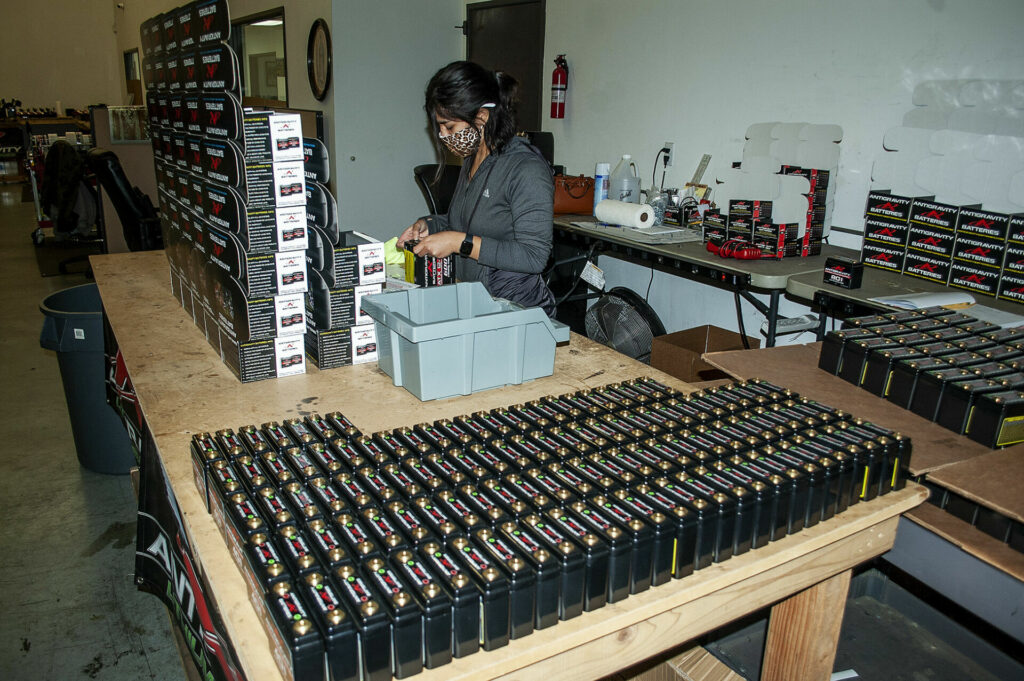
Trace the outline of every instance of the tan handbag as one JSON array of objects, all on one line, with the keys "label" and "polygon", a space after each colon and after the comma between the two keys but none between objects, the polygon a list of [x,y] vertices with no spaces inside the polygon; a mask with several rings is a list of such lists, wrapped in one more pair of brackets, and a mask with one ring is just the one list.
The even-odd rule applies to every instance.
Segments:
[{"label": "tan handbag", "polygon": [[593,212],[594,186],[594,179],[583,175],[577,176],[554,175],[554,214],[583,214],[588,215]]}]

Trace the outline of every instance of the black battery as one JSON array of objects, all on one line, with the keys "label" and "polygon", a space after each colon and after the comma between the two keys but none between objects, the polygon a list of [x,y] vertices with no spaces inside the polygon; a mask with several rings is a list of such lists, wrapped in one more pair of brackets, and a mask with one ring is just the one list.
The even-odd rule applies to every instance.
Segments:
[{"label": "black battery", "polygon": [[[517,525],[517,531],[530,535],[535,541],[539,542],[559,566],[559,603],[558,607],[559,619],[566,620],[580,615],[584,608],[586,573],[585,557],[578,546],[550,523],[546,522],[540,515],[531,514],[524,517]],[[508,524],[502,526],[503,533],[508,534],[505,529]]]},{"label": "black battery", "polygon": [[391,518],[381,507],[369,507],[361,511],[363,524],[369,531],[375,542],[382,547],[385,553],[390,553],[396,550],[409,548],[410,544]]},{"label": "black battery", "polygon": [[557,461],[569,457],[575,453],[571,450],[560,443],[560,441],[548,435],[546,431],[540,430],[532,430],[527,433],[526,440],[534,445],[553,460]]},{"label": "black battery", "polygon": [[472,415],[460,415],[451,420],[464,431],[470,434],[477,443],[485,443],[502,435],[491,430],[484,422]]},{"label": "black battery", "polygon": [[815,439],[817,432],[809,431],[805,440],[788,451],[809,463],[814,463],[825,470],[828,483],[822,509],[822,519],[826,520],[849,507],[855,484],[855,472],[856,462],[853,456],[844,448],[838,449]]},{"label": "black battery", "polygon": [[859,338],[868,338],[878,335],[868,328],[854,328],[846,330],[831,331],[825,335],[819,357],[818,368],[837,376],[841,368],[841,364],[843,347],[847,341]]},{"label": "black battery", "polygon": [[929,370],[949,369],[950,364],[942,358],[936,357],[927,357],[923,358],[911,358],[899,360],[895,363],[885,395],[886,399],[903,408],[909,408],[915,394],[919,378],[922,372]]},{"label": "black battery", "polygon": [[281,527],[287,524],[294,522],[296,518],[289,504],[274,488],[266,487],[259,490],[257,494],[253,497],[259,507],[264,518],[274,527]]},{"label": "black battery", "polygon": [[278,548],[267,533],[258,532],[247,537],[243,549],[249,569],[263,590],[271,590],[272,586],[278,582],[292,579],[292,575],[284,561]]},{"label": "black battery", "polygon": [[261,599],[264,607],[262,620],[270,641],[278,667],[284,677],[296,679],[304,678],[321,679],[325,674],[325,650],[324,641],[305,600],[297,590],[293,590],[290,582],[279,582]]},{"label": "black battery", "polygon": [[369,461],[369,465],[378,468],[389,462],[395,461],[389,450],[382,445],[379,441],[370,436],[362,435],[352,440],[352,443],[358,453]]},{"label": "black battery", "polygon": [[367,488],[354,472],[343,470],[335,475],[332,481],[350,506],[356,510],[368,507],[374,504],[374,499]]},{"label": "black battery", "polygon": [[435,503],[433,497],[423,496],[411,500],[411,506],[436,538],[442,540],[449,536],[462,533],[462,527],[444,510]]},{"label": "black battery", "polygon": [[1020,327],[1014,327],[1010,328],[1001,328],[994,330],[980,333],[979,335],[992,341],[1001,344],[1009,343],[1016,341],[1024,340],[1024,328]]},{"label": "black battery", "polygon": [[480,591],[461,565],[444,545],[436,541],[422,544],[416,549],[419,556],[439,579],[439,583],[451,602],[451,625],[450,636],[452,655],[457,659],[478,651],[481,643]]},{"label": "black battery", "polygon": [[[224,513],[232,526],[240,536],[247,538],[258,531],[264,533],[272,531],[272,527],[265,521],[257,504],[252,498],[243,493],[236,493],[223,501]],[[211,497],[211,506],[215,503]],[[221,503],[218,499],[217,504]]]},{"label": "black battery", "polygon": [[259,464],[263,469],[266,476],[274,485],[282,485],[290,481],[295,479],[295,475],[286,462],[275,450],[266,450],[259,458]]},{"label": "black battery", "polygon": [[[313,480],[310,480],[310,487],[294,480],[285,484],[281,490],[281,494],[287,503],[295,512],[297,518],[306,522],[315,519],[324,519],[324,514],[311,491]],[[316,481],[323,481],[324,479],[321,475]]]},{"label": "black battery", "polygon": [[[736,500],[718,492],[689,470],[683,470],[676,474],[673,479],[660,478],[654,481],[654,486],[673,492],[677,500],[682,500],[695,517],[695,538],[693,542],[695,553],[694,570],[709,566],[713,562],[720,562],[732,556],[735,542],[737,521],[737,505]],[[687,555],[677,556],[677,565],[683,565]],[[681,541],[680,546],[687,545]]]},{"label": "black battery", "polygon": [[654,469],[629,456],[628,451],[617,448],[611,448],[604,451],[590,455],[589,460],[604,475],[615,481],[617,487],[626,487],[656,475]]},{"label": "black battery", "polygon": [[969,414],[966,433],[969,438],[990,448],[1002,447],[1024,441],[1024,391],[1010,390],[982,395],[978,398]]},{"label": "black battery", "polygon": [[701,423],[705,423],[714,420],[715,416],[679,398],[673,397],[661,402],[658,410],[678,421],[682,424],[690,422]]},{"label": "black battery", "polygon": [[[705,544],[707,527],[711,524],[707,516],[707,503],[702,499],[695,503],[691,493],[680,493],[679,486],[667,477],[660,477],[649,483],[641,483],[628,490],[620,490],[615,493],[616,498],[632,507],[643,505],[658,512],[667,522],[672,536],[671,557],[666,575],[660,572],[664,565],[658,562],[653,564],[652,585],[658,586],[666,578],[682,578],[711,563],[714,548]],[[706,555],[701,553],[706,548]]]},{"label": "black battery", "polygon": [[368,581],[364,573],[355,564],[342,564],[333,573],[339,586],[339,592],[353,616],[359,638],[359,657],[362,681],[388,681],[391,677],[391,660],[390,622],[388,614],[383,605],[383,598]]},{"label": "black battery", "polygon": [[854,496],[850,502],[868,501],[876,497],[880,492],[887,477],[886,470],[898,466],[894,451],[887,446],[848,430],[838,429],[832,430],[826,429],[826,434],[818,436],[824,443],[840,448],[854,456]]},{"label": "black battery", "polygon": [[967,368],[949,367],[944,369],[927,370],[920,374],[913,398],[909,406],[912,412],[931,421],[935,420],[938,406],[948,385],[953,382],[969,380],[979,375]]},{"label": "black battery", "polygon": [[342,461],[323,443],[317,442],[310,445],[307,449],[308,454],[324,474],[332,476],[337,472],[343,468]]},{"label": "black battery", "polygon": [[[515,494],[502,480],[490,479],[483,482],[483,487],[489,492],[490,496],[504,512],[508,518],[517,519],[536,511],[532,505]],[[526,469],[529,471],[538,469]]]},{"label": "black battery", "polygon": [[[438,473],[424,461],[414,456],[406,457],[400,462],[400,466],[403,472],[409,476],[415,483],[427,493],[431,493],[435,489],[445,486],[448,483],[436,474]],[[428,456],[439,456],[435,453]]]},{"label": "black battery", "polygon": [[402,441],[393,432],[385,431],[375,433],[370,437],[394,460],[398,460],[411,453]]},{"label": "black battery", "polygon": [[285,419],[283,426],[294,441],[303,447],[308,446],[319,439],[307,426],[303,420],[296,418]]},{"label": "black battery", "polygon": [[454,521],[464,533],[489,525],[485,518],[473,512],[468,504],[453,489],[439,489],[434,492],[434,502],[448,518]]},{"label": "black battery", "polygon": [[610,603],[614,603],[625,598],[630,594],[633,542],[627,530],[614,520],[611,513],[600,506],[582,501],[577,501],[568,506],[568,512],[594,535],[598,536],[608,552],[608,570],[606,600]]},{"label": "black battery", "polygon": [[326,656],[327,678],[336,681],[359,681],[359,641],[354,617],[345,601],[341,598],[340,587],[329,572],[315,572],[306,575],[295,584],[309,606],[309,610],[324,639]]},{"label": "black battery", "polygon": [[[753,546],[754,537],[757,531],[756,525],[758,510],[757,505],[758,499],[751,489],[723,475],[714,467],[699,466],[692,469],[692,474],[720,494],[735,500],[735,529],[732,541],[732,555],[738,555],[748,552]],[[728,541],[728,537],[723,537],[723,541]]]},{"label": "black battery", "polygon": [[548,509],[541,520],[555,525],[563,535],[573,540],[580,548],[585,558],[584,610],[588,612],[604,606],[607,602],[609,575],[609,548],[600,535],[592,530],[578,518],[562,508]]},{"label": "black battery", "polygon": [[896,490],[903,489],[909,474],[909,468],[912,455],[912,443],[911,439],[898,432],[892,431],[860,418],[854,417],[848,421],[858,428],[866,430],[874,435],[875,441],[887,447],[892,445],[890,454],[892,473],[892,480],[891,487]]},{"label": "black battery", "polygon": [[510,406],[508,410],[531,425],[533,430],[542,430],[554,424],[545,417],[544,414],[526,404],[518,404]]},{"label": "black battery", "polygon": [[1018,366],[1023,363],[1021,359],[1023,354],[1020,348],[1001,344],[975,351],[985,358],[997,362],[1011,364],[1016,363]]},{"label": "black battery", "polygon": [[572,429],[555,426],[546,431],[547,435],[569,451],[569,456],[583,456],[595,450],[593,445],[585,441]]},{"label": "black battery", "polygon": [[471,538],[476,548],[489,555],[490,559],[500,566],[508,581],[509,597],[509,638],[514,639],[521,638],[533,632],[536,618],[537,579],[529,563],[518,549],[514,547],[499,531],[485,528],[473,532]]},{"label": "black battery", "polygon": [[534,428],[533,424],[526,420],[521,416],[505,407],[501,407],[492,410],[490,413],[493,418],[510,428],[513,432],[520,433],[524,433]]},{"label": "black battery", "polygon": [[240,428],[238,433],[250,454],[257,458],[271,448],[263,434],[253,425],[248,425]]},{"label": "black battery", "polygon": [[228,458],[232,460],[244,454],[248,453],[243,438],[231,429],[227,428],[216,431],[215,436],[217,445],[221,452]]},{"label": "black battery", "polygon": [[766,481],[761,481],[740,466],[745,459],[738,454],[726,460],[720,460],[713,463],[713,467],[724,480],[740,488],[747,490],[753,501],[751,508],[752,512],[750,523],[752,529],[749,549],[756,549],[766,545],[771,539],[777,505],[777,488]]},{"label": "black battery", "polygon": [[778,450],[773,446],[768,446],[746,454],[748,459],[763,469],[788,480],[788,488],[790,495],[790,499],[786,516],[786,534],[792,534],[803,529],[811,494],[809,487],[809,481],[805,472],[797,468],[793,468],[785,462],[775,458],[774,453]]},{"label": "black battery", "polygon": [[522,470],[530,467],[534,465],[534,461],[513,448],[510,443],[501,439],[492,441],[487,444],[487,448],[491,455],[505,462],[512,468],[518,470]]},{"label": "black battery", "polygon": [[554,501],[546,495],[535,481],[535,476],[531,477],[524,474],[512,473],[501,478],[504,486],[522,501],[537,511],[542,511],[555,505]]},{"label": "black battery", "polygon": [[378,556],[362,562],[362,572],[380,595],[380,601],[390,620],[391,656],[394,677],[399,679],[409,677],[422,671],[423,667],[422,644],[423,640],[423,615],[419,605],[413,597],[413,589],[399,573],[395,571],[390,563]]},{"label": "black battery", "polygon": [[970,368],[988,362],[988,359],[983,355],[976,352],[963,350],[958,348],[957,352],[947,355],[945,355],[941,358],[946,361],[949,365],[964,368]]},{"label": "black battery", "polygon": [[806,463],[796,456],[790,453],[787,448],[775,451],[771,457],[795,470],[803,473],[807,483],[807,504],[804,510],[804,517],[801,522],[802,528],[812,527],[822,520],[822,514],[827,502],[829,485],[832,483],[829,473],[814,463]]},{"label": "black battery", "polygon": [[[561,481],[545,472],[544,468],[530,467],[523,470],[520,475],[525,477],[533,487],[540,491],[540,494],[550,500],[554,505],[563,507],[580,499],[581,495],[577,492],[564,485]],[[534,510],[542,510],[549,507],[545,500],[538,496],[530,503]]]},{"label": "black battery", "polygon": [[347,437],[347,434],[337,431],[326,418],[319,414],[313,414],[305,418],[305,423],[308,429],[315,434],[322,443],[326,443],[333,439],[341,437]]},{"label": "black battery", "polygon": [[347,438],[352,439],[359,438],[362,434],[358,428],[346,417],[340,412],[335,411],[326,415],[327,421],[335,431]]},{"label": "black battery", "polygon": [[522,434],[517,434],[508,437],[506,443],[518,456],[528,459],[535,465],[544,465],[556,458],[543,450]]},{"label": "black battery", "polygon": [[349,509],[349,506],[333,482],[324,477],[319,478],[315,478],[310,481],[309,489],[319,505],[325,517],[333,519],[338,514]]},{"label": "black battery", "polygon": [[349,561],[351,556],[342,541],[336,529],[322,519],[316,519],[306,524],[305,532],[308,536],[315,552],[321,563],[329,570],[333,569],[342,563]]},{"label": "black battery", "polygon": [[432,534],[416,510],[405,502],[401,500],[395,500],[387,504],[385,511],[392,522],[411,545],[417,545],[432,538]]},{"label": "black battery", "polygon": [[[204,477],[204,485],[201,491],[206,502],[207,509],[209,507],[209,495],[219,494],[221,498],[227,498],[236,493],[245,490],[234,467],[225,459],[217,459],[209,463],[205,468],[205,472],[200,471]],[[194,456],[192,461],[198,463]]]},{"label": "black battery", "polygon": [[380,476],[390,488],[398,491],[401,498],[408,500],[424,493],[425,488],[419,484],[400,463],[386,463],[379,472]]},{"label": "black battery", "polygon": [[435,451],[443,451],[452,446],[453,446],[452,440],[439,430],[433,424],[425,423],[414,425],[412,431],[421,439],[432,447]]},{"label": "black battery", "polygon": [[831,256],[826,258],[824,269],[823,282],[847,289],[858,289],[861,285],[864,266],[862,262],[853,259],[837,256]]},{"label": "black battery", "polygon": [[510,520],[510,516],[496,498],[492,496],[489,489],[485,486],[478,487],[471,484],[464,484],[459,487],[457,491],[463,502],[491,528]]},{"label": "black battery", "polygon": [[[495,435],[498,440],[520,431],[499,418],[492,412],[478,411],[473,414],[474,418],[483,425]],[[489,438],[489,441],[496,438]]]},{"label": "black battery", "polygon": [[335,439],[328,442],[327,449],[336,460],[344,465],[337,470],[344,470],[353,471],[365,465],[370,465],[370,460],[366,457],[348,440]]},{"label": "black battery", "polygon": [[274,540],[282,556],[292,573],[298,577],[316,571],[323,571],[323,567],[319,564],[318,558],[304,532],[292,523],[278,528],[274,536]]},{"label": "black battery", "polygon": [[457,536],[449,539],[448,547],[452,554],[475,583],[480,593],[480,633],[481,647],[485,650],[493,650],[507,645],[510,637],[510,596],[509,579],[500,565],[467,537]]},{"label": "black battery", "polygon": [[930,333],[937,342],[948,342],[952,343],[972,337],[971,333],[959,327],[951,326],[952,327],[938,329]]},{"label": "black battery", "polygon": [[[407,448],[417,456],[421,457],[432,451],[440,450],[440,448],[435,449],[432,443],[413,428],[407,427],[394,429],[393,434],[397,441]],[[450,446],[450,443],[444,446]]]},{"label": "black battery", "polygon": [[451,599],[441,585],[439,580],[430,570],[418,554],[410,550],[400,550],[393,554],[389,559],[393,568],[405,578],[406,583],[410,585],[412,595],[419,606],[422,618],[422,636],[423,666],[428,669],[436,668],[451,661],[452,657],[452,606]]},{"label": "black battery", "polygon": [[968,414],[979,396],[983,394],[1001,392],[1008,390],[1021,389],[1023,377],[1019,374],[1011,374],[995,378],[978,378],[949,384],[941,399],[937,409],[936,422],[948,429],[960,434],[965,432]]},{"label": "black battery", "polygon": [[663,406],[660,402],[652,402],[646,405],[640,406],[634,409],[633,413],[658,426],[663,430],[669,432],[674,432],[678,430],[692,425],[692,419],[684,423],[676,420],[672,417],[662,410]]},{"label": "black battery", "polygon": [[509,470],[513,466],[505,458],[494,453],[490,445],[496,442],[504,442],[501,440],[496,439],[490,441],[486,444],[474,443],[470,445],[463,450],[463,454],[466,459],[473,463],[474,467],[486,469],[487,475],[490,476],[499,477]]},{"label": "black battery", "polygon": [[546,468],[549,474],[553,476],[564,485],[574,490],[581,496],[585,498],[599,494],[605,491],[605,488],[591,482],[585,478],[576,470],[565,462],[550,463]]},{"label": "black battery", "polygon": [[[733,457],[730,463],[737,470],[766,486],[771,502],[771,506],[761,508],[768,511],[769,532],[768,541],[778,540],[787,535],[789,531],[789,522],[794,501],[794,480],[762,462],[750,458],[753,452],[746,455]],[[760,546],[761,539],[757,539]]]},{"label": "black battery", "polygon": [[569,421],[580,420],[584,417],[584,412],[577,407],[571,404],[559,396],[549,396],[542,397],[542,401],[547,405],[565,415]]},{"label": "black battery", "polygon": [[[683,439],[683,435],[691,431],[681,431],[677,433],[667,434],[658,439],[649,439],[641,443],[631,443],[622,448],[662,474],[669,474],[692,464],[716,458],[718,454],[714,448],[706,449],[698,446],[691,441]],[[720,453],[725,454],[724,450]]]},{"label": "black battery", "polygon": [[[626,498],[621,500],[613,496],[596,496],[585,502],[587,508],[601,512],[602,516],[595,517],[593,521],[603,527],[613,521],[625,533],[629,543],[628,590],[630,594],[640,593],[651,587],[656,559],[665,566],[660,570],[662,580],[671,579],[671,561],[672,547],[668,544],[674,541],[669,521],[664,514],[656,511],[649,516],[644,516],[639,508],[647,506],[646,502],[630,496],[626,490],[619,490]],[[655,532],[660,532],[659,545],[655,545]],[[612,599],[611,580],[609,598]]]},{"label": "black battery", "polygon": [[[388,481],[384,476],[380,475],[376,469],[371,466],[363,466],[356,470],[355,474],[364,489],[366,489],[375,499],[378,505],[384,505],[389,501],[396,498],[401,498],[398,489],[390,485]],[[389,462],[386,466],[398,462]]]},{"label": "black battery", "polygon": [[[964,330],[976,336],[980,336],[983,334],[999,330],[1001,327],[992,323],[980,320],[969,321],[954,323],[956,327]],[[987,343],[994,342],[987,338],[980,339]]]},{"label": "black battery", "polygon": [[271,421],[261,425],[261,432],[263,433],[265,440],[270,446],[278,451],[291,447],[299,445],[282,425],[276,421]]},{"label": "black battery", "polygon": [[372,556],[386,554],[383,549],[371,536],[369,532],[356,515],[357,511],[340,513],[335,517],[334,526],[341,538],[345,543],[350,554],[359,560]]},{"label": "black battery", "polygon": [[[487,543],[496,545],[491,549],[496,555],[504,555],[514,553],[527,564],[526,572],[532,574],[534,587],[532,628],[537,629],[547,628],[556,624],[562,611],[561,606],[560,592],[562,580],[562,569],[555,555],[530,533],[525,531],[516,522],[508,522],[493,530],[477,530],[477,535],[487,534]],[[515,633],[517,628],[525,632],[525,625],[520,619],[525,606],[520,602],[513,607],[512,624],[513,638],[517,637]],[[523,579],[529,578],[523,573]],[[520,572],[518,564],[516,573]]]}]

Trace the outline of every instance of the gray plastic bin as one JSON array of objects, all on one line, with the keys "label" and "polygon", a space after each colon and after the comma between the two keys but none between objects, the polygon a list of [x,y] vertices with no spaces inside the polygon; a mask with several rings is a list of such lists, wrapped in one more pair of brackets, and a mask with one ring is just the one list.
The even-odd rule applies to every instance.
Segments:
[{"label": "gray plastic bin", "polygon": [[423,401],[467,394],[505,385],[516,384],[552,374],[556,343],[569,340],[569,327],[551,319],[539,308],[525,308],[505,300],[492,298],[480,282],[471,282],[444,286],[388,292],[363,298],[362,308],[375,322],[378,345],[378,365],[393,379],[396,386],[403,386]]},{"label": "gray plastic bin", "polygon": [[40,338],[40,346],[56,351],[78,458],[82,466],[98,473],[127,474],[136,461],[126,430],[115,411],[106,402],[104,367],[104,341],[101,300],[95,283],[68,288],[46,297],[39,307],[45,317]]}]

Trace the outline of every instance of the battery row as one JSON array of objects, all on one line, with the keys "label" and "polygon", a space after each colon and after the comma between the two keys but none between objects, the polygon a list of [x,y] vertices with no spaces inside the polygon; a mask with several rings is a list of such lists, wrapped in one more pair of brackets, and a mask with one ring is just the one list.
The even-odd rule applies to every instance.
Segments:
[{"label": "battery row", "polygon": [[819,367],[942,426],[991,448],[1001,447],[1024,441],[1024,329],[1000,327],[963,314],[938,307],[858,317],[846,320],[844,328],[826,335],[819,360]]},{"label": "battery row", "polygon": [[764,381],[752,380],[685,394],[655,380],[640,378],[517,405],[365,435],[339,412],[195,435],[191,449],[195,481],[247,582],[250,598],[268,632],[280,670],[289,679],[379,680],[404,678],[478,651],[498,648],[514,640],[770,543],[905,484],[912,443],[899,434]]}]

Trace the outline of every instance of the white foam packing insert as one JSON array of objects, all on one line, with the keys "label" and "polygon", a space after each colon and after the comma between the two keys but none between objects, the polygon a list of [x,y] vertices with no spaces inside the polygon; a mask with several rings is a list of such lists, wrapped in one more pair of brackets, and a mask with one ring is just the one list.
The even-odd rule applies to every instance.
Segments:
[{"label": "white foam packing insert", "polygon": [[960,91],[960,101],[965,106],[999,105],[1017,108],[1024,108],[1024,82],[1012,80],[972,80],[964,84]]}]

